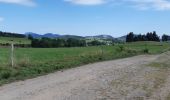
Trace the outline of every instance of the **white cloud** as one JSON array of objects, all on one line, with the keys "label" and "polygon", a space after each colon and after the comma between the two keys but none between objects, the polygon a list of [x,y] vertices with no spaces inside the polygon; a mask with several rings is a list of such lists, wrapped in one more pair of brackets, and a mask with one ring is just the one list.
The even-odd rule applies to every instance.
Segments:
[{"label": "white cloud", "polygon": [[106,3],[108,0],[64,0],[66,1],[74,4],[83,5],[98,5]]},{"label": "white cloud", "polygon": [[106,3],[110,3],[108,4],[112,3],[115,4],[113,3],[118,3],[123,4],[129,6],[137,7],[139,9],[152,9],[156,10],[154,9],[159,10],[170,10],[170,0],[64,0],[64,1],[79,5],[101,5]]},{"label": "white cloud", "polygon": [[168,0],[124,0],[125,2],[129,2],[134,4],[132,5],[140,9],[149,9],[164,10],[170,10],[170,1]]},{"label": "white cloud", "polygon": [[0,0],[0,2],[4,3],[8,3],[17,4],[29,6],[35,6],[35,3],[31,0]]}]

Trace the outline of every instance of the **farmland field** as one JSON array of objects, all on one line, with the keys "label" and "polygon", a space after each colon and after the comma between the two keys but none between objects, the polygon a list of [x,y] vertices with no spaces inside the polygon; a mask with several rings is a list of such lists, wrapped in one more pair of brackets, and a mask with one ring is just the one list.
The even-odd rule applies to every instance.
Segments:
[{"label": "farmland field", "polygon": [[109,60],[127,57],[146,53],[152,54],[156,54],[164,52],[168,50],[169,50],[169,46],[170,44],[166,43],[154,42],[137,42],[135,43],[120,44],[116,44],[113,46],[106,46],[86,47],[65,48],[15,48],[14,53],[14,57],[15,67],[10,67],[10,49],[8,48],[0,48],[0,84],[2,84],[13,81],[18,80],[20,80],[37,76],[52,72],[59,70],[71,68],[85,64],[91,63],[99,61]]},{"label": "farmland field", "polygon": [[25,38],[19,38],[5,37],[0,37],[0,43],[3,44],[9,43],[10,45],[10,43],[19,44],[30,44],[31,42],[31,41]]}]

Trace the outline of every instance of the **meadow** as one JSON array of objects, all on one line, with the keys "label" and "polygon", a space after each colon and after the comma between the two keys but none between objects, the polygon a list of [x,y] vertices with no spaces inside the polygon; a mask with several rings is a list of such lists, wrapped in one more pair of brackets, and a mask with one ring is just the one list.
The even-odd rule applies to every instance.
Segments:
[{"label": "meadow", "polygon": [[0,44],[6,44],[7,43],[12,44],[10,43],[19,44],[31,44],[31,41],[26,38],[18,38],[14,37],[16,38],[10,37],[0,37]]},{"label": "meadow", "polygon": [[4,84],[5,83],[12,82],[18,80],[22,80],[53,72],[66,69],[75,67],[86,64],[102,61],[128,57],[143,54],[157,54],[165,52],[169,50],[170,45],[169,43],[153,42],[133,42],[135,43],[115,44],[111,46],[104,46],[84,47],[64,48],[15,48],[14,51],[14,62],[15,66],[13,67],[10,66],[10,48],[0,48],[0,85]]}]

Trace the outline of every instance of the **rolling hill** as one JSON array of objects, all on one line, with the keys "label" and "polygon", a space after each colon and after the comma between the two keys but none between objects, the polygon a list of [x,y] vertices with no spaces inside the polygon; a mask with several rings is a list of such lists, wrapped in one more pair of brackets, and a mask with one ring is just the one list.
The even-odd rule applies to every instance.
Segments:
[{"label": "rolling hill", "polygon": [[16,44],[31,44],[31,41],[26,38],[18,38],[14,37],[16,38],[10,37],[0,37],[0,44],[9,44],[13,43]]}]

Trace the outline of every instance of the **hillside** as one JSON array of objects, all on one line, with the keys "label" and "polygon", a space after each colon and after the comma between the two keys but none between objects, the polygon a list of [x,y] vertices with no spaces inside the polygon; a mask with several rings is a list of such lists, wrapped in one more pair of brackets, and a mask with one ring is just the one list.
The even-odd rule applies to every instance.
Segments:
[{"label": "hillside", "polygon": [[12,44],[10,43],[19,44],[31,44],[31,41],[26,38],[21,38],[7,37],[0,37],[0,44],[9,44],[7,43]]},{"label": "hillside", "polygon": [[103,35],[89,36],[84,36],[70,35],[63,35],[50,33],[44,34],[43,35],[35,33],[29,32],[25,33],[27,36],[30,35],[35,38],[40,38],[44,37],[58,39],[65,39],[66,40],[70,38],[75,39],[86,40],[87,43],[94,41],[98,41],[109,45],[112,44],[113,41],[118,42],[116,41],[120,41],[122,40],[118,40],[114,38],[110,35]]},{"label": "hillside", "polygon": [[72,35],[61,35],[57,38],[66,39],[72,38],[75,39],[86,39],[82,36]]},{"label": "hillside", "polygon": [[40,38],[44,37],[51,38],[59,38],[66,39],[70,38],[79,39],[90,39],[95,40],[93,39],[102,40],[113,40],[114,38],[112,36],[108,35],[103,35],[89,36],[82,36],[67,34],[69,35],[63,35],[51,33],[41,34],[30,32],[26,32],[25,34],[26,36],[30,35],[34,37],[35,38]]},{"label": "hillside", "polygon": [[114,38],[112,36],[108,35],[98,35],[94,36],[87,36],[84,38],[89,39],[96,39],[109,40],[113,40]]},{"label": "hillside", "polygon": [[61,36],[58,34],[49,33],[43,34],[43,35],[31,32],[26,32],[25,34],[26,36],[30,35],[35,38],[40,38],[44,37],[51,38],[57,38]]},{"label": "hillside", "polygon": [[126,42],[126,36],[127,35],[116,38],[116,40],[124,42]]},{"label": "hillside", "polygon": [[[115,42],[119,42],[120,41],[116,39],[109,35],[101,35],[91,36],[87,36],[83,37],[85,36],[69,35],[62,35],[50,33],[43,34],[43,35],[31,32],[27,32],[23,38],[13,37],[12,36],[10,37],[1,36],[0,39],[0,44],[2,44],[2,45],[14,43],[15,44],[31,44],[31,41],[26,38],[25,37],[27,37],[30,35],[34,38],[40,39],[44,37],[54,39],[62,39],[66,40],[70,38],[75,39],[81,40],[85,40],[88,45],[92,44],[93,41],[97,41],[101,43],[102,45],[102,43],[107,45],[111,45],[113,42],[113,41]],[[17,36],[19,34],[13,34]],[[23,33],[22,36],[24,36]],[[9,34],[4,34],[7,35]]]}]

